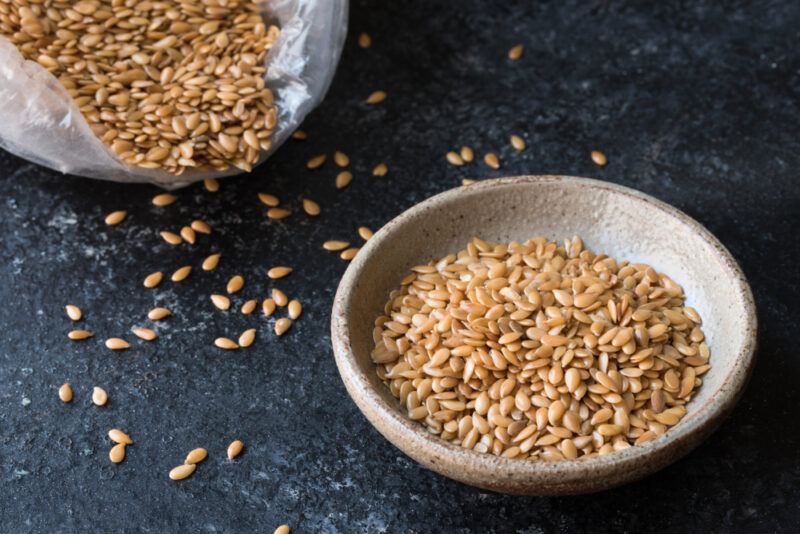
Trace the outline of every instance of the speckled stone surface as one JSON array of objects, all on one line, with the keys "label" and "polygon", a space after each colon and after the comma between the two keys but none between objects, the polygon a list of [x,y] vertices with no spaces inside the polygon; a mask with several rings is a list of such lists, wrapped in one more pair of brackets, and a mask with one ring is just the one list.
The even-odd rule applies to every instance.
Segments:
[{"label": "speckled stone surface", "polygon": [[[180,191],[178,203],[162,211],[148,204],[156,189],[64,177],[0,152],[0,527],[3,532],[143,531],[154,532],[268,532],[285,521],[297,532],[495,532],[794,531],[800,518],[800,404],[798,338],[800,187],[796,173],[800,157],[800,7],[794,2],[663,2],[652,8],[629,2],[383,2],[352,2],[350,39],[328,99],[306,122],[310,140],[290,143],[251,176],[227,180],[215,196],[196,186]],[[461,178],[546,173],[590,176],[635,187],[672,204],[708,226],[740,262],[753,287],[760,314],[760,360],[742,401],[719,431],[686,458],[643,481],[605,493],[575,498],[523,498],[492,494],[458,484],[421,468],[379,437],[348,398],[335,367],[329,342],[329,308],[345,263],[319,247],[332,236],[357,242],[356,226],[378,227],[417,201],[458,184]],[[236,303],[268,294],[267,266],[292,264],[297,271],[277,285],[305,303],[305,314],[284,338],[275,340],[270,319],[213,310],[207,297],[236,272],[248,280]],[[157,303],[173,308],[174,316],[156,327],[162,337],[152,344],[136,341],[126,353],[112,353],[102,346],[103,337],[125,335]],[[144,291],[140,284],[146,273],[198,263],[212,249],[224,254],[217,272],[195,272],[187,281]],[[338,148],[350,154],[355,178],[348,190],[336,191],[332,164],[312,173],[303,167],[307,157]],[[465,143],[500,154],[503,169],[495,172],[479,164],[455,170],[444,162],[444,152]],[[171,248],[158,239],[157,230],[177,228],[200,216],[215,228],[193,247]],[[82,307],[95,340],[69,343],[63,306],[69,301]],[[223,353],[210,344],[218,334],[235,335],[251,325],[259,328],[259,339],[247,352]],[[196,446],[208,447],[210,456],[190,479],[175,484],[166,475]],[[128,431],[135,442],[121,466],[109,463],[106,431],[114,425]],[[254,193],[272,191],[297,213],[285,221],[267,221]],[[321,203],[324,214],[313,220],[300,213],[300,199],[307,195]],[[117,228],[106,228],[102,216],[115,209],[129,209],[129,219]],[[224,458],[225,446],[236,437],[246,442],[245,453],[234,463]],[[92,385],[105,386],[111,400],[102,410],[89,403]],[[386,103],[372,108],[360,102],[376,88],[390,93]],[[72,382],[76,400],[65,406],[56,398],[59,384]],[[511,132],[524,135],[530,148],[517,155],[506,141]],[[587,152],[597,147],[610,157],[607,168],[593,166]],[[514,64],[505,58],[509,46],[526,43],[524,58]],[[373,49],[358,50],[354,37],[362,30],[373,35]],[[368,171],[381,160],[390,166],[389,176],[374,179]]]}]

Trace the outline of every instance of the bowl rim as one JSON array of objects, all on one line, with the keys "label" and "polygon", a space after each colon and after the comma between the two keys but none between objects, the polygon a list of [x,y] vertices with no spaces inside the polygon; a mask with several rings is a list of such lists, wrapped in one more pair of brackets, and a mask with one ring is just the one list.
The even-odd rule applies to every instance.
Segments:
[{"label": "bowl rim", "polygon": [[[622,185],[581,177],[549,175],[525,175],[486,180],[444,191],[415,204],[387,223],[367,242],[349,265],[339,284],[334,300],[331,317],[331,335],[336,363],[349,394],[372,425],[394,445],[417,461],[447,476],[464,481],[464,477],[441,472],[450,463],[450,472],[459,465],[479,471],[467,477],[471,484],[502,490],[503,485],[490,480],[513,480],[518,484],[533,486],[581,485],[589,472],[598,476],[637,466],[653,458],[652,469],[644,468],[647,472],[608,484],[584,484],[595,490],[630,481],[661,468],[687,453],[712,432],[725,418],[739,399],[753,369],[758,325],[754,298],[743,272],[727,248],[704,226],[678,209],[645,193]],[[734,282],[734,289],[743,303],[750,335],[746,335],[731,369],[717,390],[702,404],[694,407],[692,417],[649,442],[610,454],[584,460],[524,461],[500,457],[463,448],[427,432],[422,425],[408,419],[398,408],[385,401],[371,384],[367,372],[360,369],[351,344],[348,311],[352,304],[353,289],[367,263],[373,259],[372,254],[388,236],[434,204],[457,200],[463,193],[516,185],[525,187],[554,182],[610,191],[648,204],[682,223],[716,250],[722,267]],[[439,461],[432,461],[423,454],[423,450]],[[570,490],[561,492],[556,489],[555,493],[575,493]],[[554,484],[554,476],[560,477],[558,484]]]}]

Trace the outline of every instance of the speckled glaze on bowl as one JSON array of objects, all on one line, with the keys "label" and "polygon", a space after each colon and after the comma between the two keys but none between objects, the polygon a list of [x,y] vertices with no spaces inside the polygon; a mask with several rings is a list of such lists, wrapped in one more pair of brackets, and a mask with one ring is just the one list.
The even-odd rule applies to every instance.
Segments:
[{"label": "speckled glaze on bowl", "polygon": [[[388,223],[368,241],[346,271],[336,294],[332,315],[332,341],[338,367],[349,394],[376,429],[403,452],[431,470],[471,485],[500,492],[537,495],[577,494],[601,490],[641,478],[682,457],[716,429],[737,401],[753,368],[757,329],[755,304],[750,289],[738,265],[721,243],[697,222],[673,207],[635,190],[596,180],[557,176],[526,176],[485,181],[439,194],[415,206]],[[386,386],[378,379],[371,358],[373,323],[388,297],[410,267],[461,250],[472,236],[505,243],[541,235],[559,240],[579,234],[590,250],[622,259],[647,262],[684,286],[688,304],[697,308],[704,320],[703,326],[711,351],[711,368],[683,420],[665,434],[645,444],[590,460],[534,461],[501,458],[464,449],[428,433],[421,425],[408,419]]]}]

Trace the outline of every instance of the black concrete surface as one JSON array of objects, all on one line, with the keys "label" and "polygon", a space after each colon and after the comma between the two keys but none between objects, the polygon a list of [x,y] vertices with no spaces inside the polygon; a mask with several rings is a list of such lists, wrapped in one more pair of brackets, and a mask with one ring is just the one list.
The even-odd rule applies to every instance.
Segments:
[{"label": "black concrete surface", "polygon": [[[310,140],[290,143],[251,175],[225,180],[216,196],[195,185],[180,191],[178,203],[163,211],[148,204],[157,189],[62,176],[0,152],[0,532],[268,532],[286,521],[298,532],[794,532],[800,519],[800,351],[798,266],[800,262],[800,3],[788,1],[597,2],[355,1],[351,5],[351,34],[329,97],[304,124]],[[333,291],[347,264],[319,247],[329,237],[358,241],[356,226],[376,228],[420,200],[459,184],[461,179],[554,172],[593,177],[638,188],[680,208],[707,226],[741,263],[755,291],[761,326],[759,362],[742,402],[721,429],[689,456],[641,482],[595,495],[567,498],[521,498],[476,490],[426,471],[391,446],[367,423],[347,395],[333,363],[328,324]],[[277,285],[304,302],[306,312],[287,336],[275,340],[270,319],[212,310],[207,296],[236,272],[246,277],[246,287],[233,301],[264,297],[271,286],[263,270],[277,264],[293,265],[297,271]],[[157,326],[158,342],[133,341],[127,353],[110,353],[101,343],[105,337],[127,333],[156,303],[172,308],[175,315]],[[187,281],[144,291],[140,284],[147,273],[200,262],[212,250],[224,255],[216,273],[195,272]],[[306,171],[307,157],[339,148],[351,156],[355,180],[345,191],[334,189],[335,167]],[[499,153],[503,167],[496,172],[478,164],[458,169],[444,163],[445,151],[463,144]],[[158,239],[157,230],[178,228],[199,216],[215,228],[192,247],[171,248]],[[210,457],[188,481],[172,483],[166,473],[197,445],[208,448]],[[67,341],[66,302],[81,306],[95,338],[82,344]],[[250,350],[224,354],[211,345],[217,334],[234,335],[253,325],[260,337]],[[136,441],[123,464],[111,465],[105,433],[111,426],[126,429]],[[255,194],[272,191],[296,212],[286,221],[268,221]],[[234,463],[224,458],[225,446],[236,437],[246,442],[245,453]],[[314,220],[299,212],[301,197],[317,199],[324,213]],[[104,214],[126,208],[130,218],[117,228],[104,226]],[[105,386],[111,401],[102,409],[90,404],[92,386]],[[75,402],[59,403],[56,388],[65,381],[73,384]],[[384,105],[366,106],[363,98],[378,88],[390,94]],[[530,147],[519,155],[507,143],[510,133],[522,134]],[[591,149],[604,150],[609,166],[599,169],[588,158]],[[506,51],[519,42],[527,47],[521,61],[507,61]],[[374,36],[371,50],[358,49],[355,37],[363,30]],[[386,178],[372,178],[369,169],[382,160],[390,166]]]}]

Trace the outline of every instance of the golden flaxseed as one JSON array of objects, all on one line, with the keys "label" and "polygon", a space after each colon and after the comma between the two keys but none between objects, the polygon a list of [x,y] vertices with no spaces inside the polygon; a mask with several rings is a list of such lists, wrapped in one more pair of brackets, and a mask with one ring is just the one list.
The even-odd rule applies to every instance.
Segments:
[{"label": "golden flaxseed", "polygon": [[132,329],[132,333],[139,338],[146,341],[152,341],[156,339],[157,335],[155,331],[151,329],[142,327],[135,327]]},{"label": "golden flaxseed", "polygon": [[240,440],[235,440],[228,446],[227,451],[227,456],[229,460],[232,460],[239,456],[242,453],[244,446],[243,442]]},{"label": "golden flaxseed", "polygon": [[291,267],[283,266],[277,266],[269,269],[267,275],[269,278],[274,280],[283,278],[289,275],[293,270]]},{"label": "golden flaxseed", "polygon": [[196,241],[196,234],[194,230],[191,226],[183,226],[180,231],[180,237],[185,241],[193,245]]},{"label": "golden flaxseed", "polygon": [[511,135],[510,142],[513,148],[519,151],[522,151],[526,149],[526,144],[523,138],[517,135]]},{"label": "golden flaxseed", "polygon": [[361,238],[366,241],[370,239],[373,235],[373,232],[368,227],[362,226],[358,228],[358,233]]},{"label": "golden flaxseed", "polygon": [[145,278],[143,283],[144,287],[149,288],[154,288],[158,286],[161,282],[163,278],[163,272],[155,272],[150,274]]},{"label": "golden flaxseed", "polygon": [[327,158],[326,154],[321,154],[313,157],[308,160],[306,165],[308,169],[312,170],[320,168],[325,162]]},{"label": "golden flaxseed", "polygon": [[205,258],[201,266],[204,271],[211,271],[215,270],[218,265],[221,254],[215,253]]},{"label": "golden flaxseed", "polygon": [[244,278],[240,275],[235,275],[230,278],[226,286],[226,290],[229,294],[233,294],[239,292],[244,286]]},{"label": "golden flaxseed", "polygon": [[351,183],[353,178],[353,174],[349,171],[343,171],[338,173],[335,179],[335,185],[337,189],[342,189],[346,187]]},{"label": "golden flaxseed", "polygon": [[363,32],[358,35],[358,44],[360,48],[365,49],[370,48],[372,44],[372,40],[369,34]]},{"label": "golden flaxseed", "polygon": [[590,153],[590,155],[593,162],[597,165],[601,167],[607,165],[608,161],[606,155],[602,152],[595,150]]},{"label": "golden flaxseed", "polygon": [[279,206],[280,202],[276,196],[270,194],[264,193],[258,193],[258,197],[261,202],[269,207],[275,207]]},{"label": "golden flaxseed", "polygon": [[287,310],[288,310],[288,315],[290,319],[295,320],[299,318],[302,313],[302,306],[300,302],[296,299],[289,302]]},{"label": "golden flaxseed", "polygon": [[305,140],[309,137],[306,131],[299,129],[298,129],[293,132],[292,137],[293,139],[298,140]]},{"label": "golden flaxseed", "polygon": [[106,347],[112,350],[123,350],[129,348],[129,343],[123,339],[119,338],[108,338],[105,342]]},{"label": "golden flaxseed", "polygon": [[274,327],[275,332],[278,336],[282,336],[289,330],[292,325],[292,320],[284,317],[277,320]]},{"label": "golden flaxseed", "polygon": [[195,472],[196,468],[196,464],[193,463],[189,464],[183,464],[176,467],[169,471],[169,478],[172,480],[177,481],[185,479],[190,476]]},{"label": "golden flaxseed", "polygon": [[103,406],[107,403],[108,399],[108,394],[103,388],[95,386],[93,389],[92,400],[93,403],[98,406]]},{"label": "golden flaxseed", "polygon": [[111,448],[109,452],[109,457],[110,461],[116,464],[120,463],[124,460],[126,453],[126,445],[123,443],[118,443]]},{"label": "golden flaxseed", "polygon": [[171,311],[164,307],[158,307],[151,309],[148,313],[148,319],[155,321],[163,320],[171,315]]},{"label": "golden flaxseed", "polygon": [[174,282],[180,282],[184,280],[188,277],[191,272],[192,268],[191,266],[183,266],[175,271],[171,276],[171,280]]},{"label": "golden flaxseed", "polygon": [[133,442],[129,435],[117,428],[113,428],[109,430],[108,435],[109,439],[114,442],[119,444],[132,445]]},{"label": "golden flaxseed", "polygon": [[227,296],[219,294],[211,294],[210,298],[214,306],[221,310],[228,310],[230,307],[230,300]]},{"label": "golden flaxseed", "polygon": [[170,231],[162,231],[159,233],[163,240],[169,244],[174,246],[182,243],[182,239],[180,235]]},{"label": "golden flaxseed", "polygon": [[274,299],[270,298],[265,298],[262,304],[262,310],[265,316],[269,317],[275,312],[276,306]]},{"label": "golden flaxseed", "polygon": [[272,298],[277,306],[282,307],[286,306],[289,300],[285,293],[281,290],[277,288],[273,288],[271,292]]},{"label": "golden flaxseed", "polygon": [[515,61],[521,58],[524,51],[524,47],[521,43],[510,48],[508,52],[508,58],[513,61]]},{"label": "golden flaxseed", "polygon": [[238,344],[234,341],[228,338],[224,337],[219,337],[215,339],[214,344],[219,348],[227,350],[234,350],[239,348]]},{"label": "golden flaxseed", "polygon": [[68,333],[68,338],[76,341],[88,339],[94,335],[91,331],[83,330],[73,330]]},{"label": "golden flaxseed", "polygon": [[243,348],[246,348],[250,346],[254,343],[256,335],[256,329],[248,329],[243,332],[240,336],[238,340],[238,345]]},{"label": "golden flaxseed", "polygon": [[215,193],[219,191],[220,186],[218,180],[213,178],[209,178],[204,180],[204,185],[205,189],[209,192]]},{"label": "golden flaxseed", "polygon": [[321,211],[319,204],[314,201],[310,199],[303,199],[303,208],[306,213],[310,216],[318,216]]},{"label": "golden flaxseed", "polygon": [[203,221],[198,219],[191,222],[190,226],[195,232],[205,234],[211,234],[211,227],[207,223]]},{"label": "golden flaxseed", "polygon": [[330,240],[323,243],[323,248],[328,251],[340,251],[345,249],[349,246],[349,242],[334,240]]},{"label": "golden flaxseed", "polygon": [[361,248],[355,247],[351,248],[349,248],[341,252],[340,257],[342,259],[348,261],[352,260],[356,255],[360,249]]},{"label": "golden flaxseed", "polygon": [[152,200],[152,204],[158,207],[165,207],[170,205],[174,203],[177,199],[175,195],[168,193],[165,193],[154,196]]},{"label": "golden flaxseed", "polygon": [[206,459],[208,454],[206,448],[196,448],[189,452],[185,460],[184,464],[197,464],[202,462]]},{"label": "golden flaxseed", "polygon": [[257,301],[255,299],[251,299],[242,304],[240,310],[242,314],[247,315],[251,314],[255,309],[257,305]]},{"label": "golden flaxseed", "polygon": [[288,209],[275,207],[268,210],[266,214],[268,218],[272,219],[277,220],[283,219],[288,217],[292,214]]},{"label": "golden flaxseed", "polygon": [[350,161],[349,157],[343,152],[336,150],[334,154],[333,158],[336,165],[340,167],[346,167],[349,165]]},{"label": "golden flaxseed", "polygon": [[500,168],[500,163],[498,158],[496,154],[490,152],[484,155],[484,163],[491,168],[496,170]]},{"label": "golden flaxseed", "polygon": [[71,402],[73,398],[73,391],[69,383],[66,383],[59,387],[58,393],[59,397],[62,402],[67,403]]},{"label": "golden flaxseed", "polygon": [[82,317],[82,312],[80,308],[74,305],[69,304],[65,306],[66,313],[70,320],[75,321],[79,321]]},{"label": "golden flaxseed", "polygon": [[109,213],[105,218],[105,224],[112,226],[117,225],[124,221],[127,215],[127,211],[123,210],[119,210]]},{"label": "golden flaxseed", "polygon": [[386,176],[388,173],[388,166],[384,163],[380,163],[374,167],[372,171],[373,176],[380,177]]},{"label": "golden flaxseed", "polygon": [[446,153],[446,159],[451,165],[458,166],[463,166],[464,162],[463,158],[457,152],[451,151]]},{"label": "golden flaxseed", "polygon": [[474,161],[474,150],[470,147],[465,145],[461,147],[459,154],[462,161],[468,163]]},{"label": "golden flaxseed", "polygon": [[371,93],[366,99],[366,103],[371,105],[378,104],[386,100],[387,96],[386,92],[379,90]]}]

